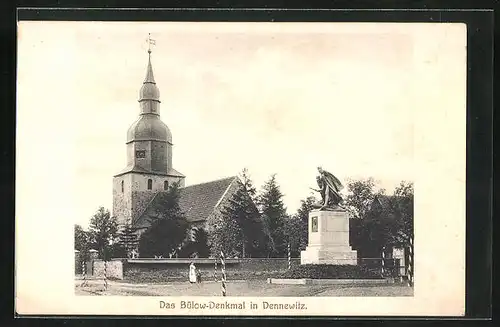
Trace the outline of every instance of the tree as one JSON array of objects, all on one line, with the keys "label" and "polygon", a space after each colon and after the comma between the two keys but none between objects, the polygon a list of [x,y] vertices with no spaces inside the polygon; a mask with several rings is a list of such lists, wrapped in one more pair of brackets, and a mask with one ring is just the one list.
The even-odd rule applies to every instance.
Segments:
[{"label": "tree", "polygon": [[301,206],[297,209],[297,213],[289,217],[285,221],[285,232],[287,241],[290,242],[291,252],[291,256],[300,256],[300,251],[305,250],[308,244],[308,230],[309,212],[313,209],[313,205],[316,201],[316,198],[311,195],[305,199],[301,201]]},{"label": "tree", "polygon": [[95,248],[98,252],[98,258],[105,260],[109,260],[112,255],[113,244],[116,242],[117,238],[118,225],[115,217],[112,217],[107,209],[100,207],[91,219],[89,229],[90,242],[93,248]]},{"label": "tree", "polygon": [[210,251],[208,245],[208,236],[206,231],[202,228],[195,228],[193,234],[193,252],[197,254],[197,257],[202,258],[208,258]]},{"label": "tree", "polygon": [[[374,183],[367,183],[369,187],[360,187],[360,185],[366,185],[362,181],[354,182],[357,187],[354,187],[350,190],[360,193],[352,195],[351,199],[357,199],[358,201],[353,203],[361,204],[356,208],[358,213],[363,213],[360,216],[350,220],[350,237],[351,245],[356,249],[361,256],[372,257],[378,256],[384,247],[393,246],[406,246],[409,242],[409,238],[413,236],[413,184],[402,181],[393,194],[388,196],[379,191],[370,193],[370,190],[374,190]],[[359,199],[370,199],[373,198],[369,205],[366,204],[368,200],[362,201]]]},{"label": "tree", "polygon": [[167,191],[158,194],[159,199],[158,204],[155,208],[154,212],[148,214],[148,218],[151,225],[141,236],[139,240],[139,251],[141,257],[149,257],[160,256],[167,257],[181,246],[186,237],[188,224],[182,211],[179,205],[180,192],[178,183],[174,183]]},{"label": "tree", "polygon": [[76,224],[74,226],[74,248],[79,251],[81,251],[87,246],[88,242],[89,241],[87,232],[83,230],[83,229],[80,225]]},{"label": "tree", "polygon": [[199,227],[195,227],[190,230],[188,238],[183,243],[179,252],[178,251],[178,256],[184,258],[194,257],[201,258],[208,258],[210,251],[208,244],[208,236],[206,232],[203,228]]},{"label": "tree", "polygon": [[222,249],[229,256],[246,257],[259,256],[263,246],[265,246],[265,235],[263,231],[263,227],[258,210],[252,198],[252,194],[255,195],[255,189],[248,175],[248,171],[244,169],[241,174],[238,182],[238,186],[235,191],[224,205],[219,214],[211,216],[207,222],[207,230],[209,234],[209,242],[212,255],[218,255]]},{"label": "tree", "polygon": [[225,217],[224,219],[234,220],[236,224],[237,235],[230,236],[239,238],[238,243],[239,248],[233,250],[235,251],[239,257],[246,257],[254,253],[254,245],[253,240],[260,240],[263,233],[261,224],[258,222],[259,214],[258,209],[250,196],[244,184],[240,183],[238,188],[229,200],[228,204],[223,208],[222,213]]},{"label": "tree", "polygon": [[210,216],[207,221],[207,228],[210,252],[213,257],[218,257],[221,251],[223,251],[227,257],[239,256],[243,242],[242,232],[235,219],[223,213],[219,213]]},{"label": "tree", "polygon": [[267,249],[269,241],[269,232],[266,228],[261,215],[257,207],[258,200],[256,187],[251,179],[248,169],[244,168],[240,174],[240,179],[247,194],[250,198],[251,201],[247,201],[247,212],[250,212],[251,219],[249,219],[250,223],[245,230],[246,243],[249,250],[244,254],[249,257],[261,257],[267,255]]},{"label": "tree", "polygon": [[268,247],[269,249],[268,256],[275,257],[282,257],[286,256],[287,241],[284,228],[285,220],[287,216],[285,207],[283,201],[283,195],[276,180],[276,175],[272,175],[264,185],[261,193],[258,198],[258,202],[263,221],[269,235],[269,242]]},{"label": "tree", "polygon": [[133,250],[136,250],[138,246],[138,237],[136,233],[136,229],[130,224],[126,224],[118,234],[118,239],[119,239],[118,243],[119,247],[115,251],[115,257],[130,257]]},{"label": "tree", "polygon": [[76,224],[74,226],[74,248],[79,251],[79,255],[81,259],[86,261],[89,260],[90,256],[90,236],[88,232],[84,230],[83,229],[80,225]]},{"label": "tree", "polygon": [[298,257],[300,254],[302,242],[302,230],[303,228],[301,218],[297,215],[293,215],[286,218],[285,221],[285,234],[287,242],[290,244],[291,256],[294,257]]},{"label": "tree", "polygon": [[257,192],[252,180],[251,179],[247,168],[244,168],[240,174],[240,179],[247,193],[250,197],[255,204],[256,202],[256,196]]},{"label": "tree", "polygon": [[390,230],[390,242],[399,246],[409,246],[409,239],[413,238],[414,190],[413,183],[411,182],[402,181],[395,189],[393,195],[390,199],[388,211],[384,214],[391,217],[393,226]]},{"label": "tree", "polygon": [[370,209],[371,204],[377,195],[384,194],[386,190],[380,189],[376,190],[376,186],[375,182],[373,178],[370,178],[362,180],[349,180],[347,184],[347,188],[348,192],[347,196],[344,202],[345,207],[349,214],[351,218],[361,219],[365,218]]}]

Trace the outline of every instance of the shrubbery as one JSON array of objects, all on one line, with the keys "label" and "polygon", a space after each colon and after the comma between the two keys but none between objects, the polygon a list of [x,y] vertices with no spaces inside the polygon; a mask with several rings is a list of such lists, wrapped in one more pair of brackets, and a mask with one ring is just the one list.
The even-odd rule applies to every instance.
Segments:
[{"label": "shrubbery", "polygon": [[315,279],[381,279],[380,273],[374,270],[362,266],[354,265],[299,265],[281,274],[279,278],[294,279],[308,278]]},{"label": "shrubbery", "polygon": [[[153,269],[149,270],[138,270],[134,269],[125,272],[125,279],[127,282],[138,283],[144,283],[159,284],[177,281],[188,281],[188,269],[182,270]],[[236,280],[265,280],[268,278],[280,278],[279,276],[280,272],[276,271],[262,272],[264,271],[227,271],[226,277],[227,281]],[[213,270],[198,270],[202,277],[202,281],[214,281]],[[220,269],[217,272],[217,280],[220,281],[222,275]]]}]

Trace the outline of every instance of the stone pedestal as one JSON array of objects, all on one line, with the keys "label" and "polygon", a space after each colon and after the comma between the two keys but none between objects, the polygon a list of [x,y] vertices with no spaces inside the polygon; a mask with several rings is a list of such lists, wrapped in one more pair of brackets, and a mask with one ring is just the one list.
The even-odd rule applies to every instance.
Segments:
[{"label": "stone pedestal", "polygon": [[342,209],[336,209],[327,211],[312,210],[309,214],[308,229],[308,245],[305,251],[301,251],[301,264],[323,264],[346,265],[357,265],[357,251],[353,250],[349,244],[349,219],[346,211]]}]

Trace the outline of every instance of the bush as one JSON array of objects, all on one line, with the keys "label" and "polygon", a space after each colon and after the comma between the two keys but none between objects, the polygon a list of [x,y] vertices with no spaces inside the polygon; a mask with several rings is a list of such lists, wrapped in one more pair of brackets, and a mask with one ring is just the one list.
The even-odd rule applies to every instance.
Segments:
[{"label": "bush", "polygon": [[382,279],[379,272],[367,268],[362,266],[354,265],[298,265],[300,266],[293,267],[289,270],[281,274],[279,278],[294,279],[308,278],[315,279]]}]

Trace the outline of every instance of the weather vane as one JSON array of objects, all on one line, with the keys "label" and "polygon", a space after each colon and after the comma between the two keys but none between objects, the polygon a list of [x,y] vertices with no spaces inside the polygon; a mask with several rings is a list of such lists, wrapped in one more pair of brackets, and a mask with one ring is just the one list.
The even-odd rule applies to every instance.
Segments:
[{"label": "weather vane", "polygon": [[151,38],[151,33],[148,33],[148,40],[147,38],[148,46],[148,53],[151,53],[151,45],[156,45],[156,40],[152,39]]}]

